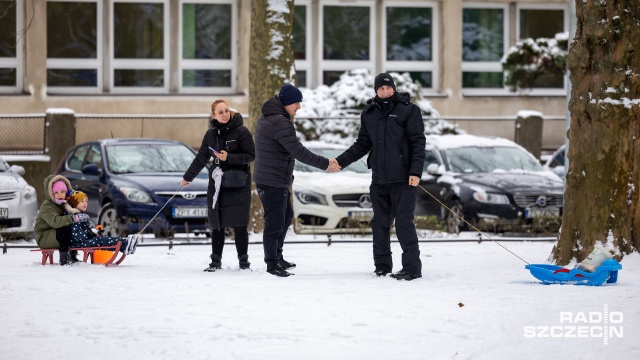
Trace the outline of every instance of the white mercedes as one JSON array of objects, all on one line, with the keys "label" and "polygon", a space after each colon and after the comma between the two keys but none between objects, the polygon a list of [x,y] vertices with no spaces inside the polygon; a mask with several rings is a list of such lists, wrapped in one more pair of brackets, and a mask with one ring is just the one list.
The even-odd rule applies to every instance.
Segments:
[{"label": "white mercedes", "polygon": [[[294,226],[295,232],[300,234],[319,233],[347,233],[370,232],[370,222],[373,214],[369,188],[371,181],[371,172],[363,159],[354,163],[337,173],[330,173],[296,161],[294,172],[293,194]],[[320,142],[306,142],[305,146],[314,153],[329,158],[334,158],[341,154],[347,147],[342,145],[328,144]]]}]

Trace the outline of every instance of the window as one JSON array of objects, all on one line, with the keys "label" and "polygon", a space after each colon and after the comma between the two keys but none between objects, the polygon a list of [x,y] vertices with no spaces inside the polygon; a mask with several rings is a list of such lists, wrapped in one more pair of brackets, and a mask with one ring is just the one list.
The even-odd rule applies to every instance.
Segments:
[{"label": "window", "polygon": [[416,6],[415,2],[406,5],[392,3],[392,5],[386,5],[384,11],[384,22],[386,26],[384,30],[383,52],[383,69],[389,72],[393,71],[403,73],[408,71],[413,79],[419,81],[424,88],[434,88],[434,76],[437,72],[437,63],[434,59],[437,53],[436,32],[438,27],[435,22],[437,10],[436,5]]},{"label": "window", "polygon": [[195,0],[186,0],[181,3],[180,11],[181,33],[180,82],[182,92],[200,92],[204,90],[219,91],[228,91],[235,87],[235,64],[236,52],[234,27],[236,18],[235,3],[229,1],[212,3]]},{"label": "window", "polygon": [[310,70],[311,57],[310,42],[307,40],[311,38],[311,17],[309,12],[310,4],[306,1],[296,0],[294,8],[294,20],[292,34],[292,45],[297,76],[298,86],[303,87],[307,87],[310,83],[308,77]]},{"label": "window", "polygon": [[111,70],[110,87],[114,93],[157,93],[168,92],[169,86],[168,72],[169,68],[169,29],[168,0],[150,0],[144,1],[118,0],[111,3],[110,35]]},{"label": "window", "polygon": [[68,1],[47,1],[47,83],[48,91],[52,93],[76,92],[80,89],[96,93],[102,90],[101,40],[102,36],[101,12],[100,12],[102,0],[72,2]]},{"label": "window", "polygon": [[0,20],[0,92],[19,92],[22,88],[22,50],[23,24],[22,20],[23,16],[22,14],[23,4],[22,0],[0,0],[0,16],[3,16]]},{"label": "window", "polygon": [[566,32],[564,19],[565,15],[564,9],[527,9],[521,8],[518,13],[519,19],[519,34],[518,38],[521,40],[528,38],[536,39],[539,38],[553,38],[558,33]]},{"label": "window", "polygon": [[485,88],[504,89],[504,77],[500,60],[506,51],[508,30],[507,7],[500,5],[479,5],[468,5],[463,8],[463,15],[462,68],[463,72],[462,81],[463,88]]},{"label": "window", "polygon": [[426,172],[429,165],[434,163],[440,165],[440,161],[439,163],[438,158],[436,155],[433,150],[426,150],[425,153],[425,159],[423,167],[423,172]]},{"label": "window", "polygon": [[319,73],[322,84],[330,85],[339,79],[339,75],[348,70],[359,68],[366,68],[373,71],[372,53],[374,53],[375,46],[373,40],[374,31],[373,20],[375,16],[375,11],[372,2],[363,5],[357,4],[343,5],[335,1],[335,4],[322,4],[320,20],[321,24],[319,46],[320,62]]},{"label": "window", "polygon": [[[567,10],[563,7],[552,7],[548,6],[543,8],[523,6],[518,8],[518,32],[517,36],[520,41],[529,38],[535,39],[542,38],[548,38],[553,39],[557,33],[568,32]],[[533,88],[547,88],[564,89],[565,76],[562,74],[542,74],[535,82]]]},{"label": "window", "polygon": [[69,157],[67,161],[67,165],[70,170],[75,170],[80,172],[85,157],[89,149],[89,145],[83,145],[75,150],[75,152]]},{"label": "window", "polygon": [[102,172],[102,158],[100,146],[97,144],[93,144],[90,149],[87,155],[86,160],[86,164],[92,164],[96,165],[100,172],[101,170]]}]

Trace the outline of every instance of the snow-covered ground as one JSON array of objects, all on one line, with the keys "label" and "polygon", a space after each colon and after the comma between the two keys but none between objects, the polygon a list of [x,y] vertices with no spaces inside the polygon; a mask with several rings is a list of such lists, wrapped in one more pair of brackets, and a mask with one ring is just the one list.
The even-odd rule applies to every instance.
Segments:
[{"label": "snow-covered ground", "polygon": [[[372,277],[371,244],[286,244],[286,258],[299,264],[291,278],[277,278],[265,272],[261,245],[250,245],[249,251],[253,272],[238,270],[234,245],[226,245],[222,271],[204,273],[210,249],[207,245],[141,247],[116,268],[82,263],[71,267],[40,266],[39,256],[24,249],[9,249],[8,254],[0,254],[0,359],[402,359],[636,359],[640,351],[639,339],[640,327],[640,255],[636,253],[624,258],[617,284],[596,287],[540,284],[524,267],[525,263],[490,241],[455,243],[421,243],[424,278],[409,282]],[[545,263],[554,243],[548,242],[504,242],[505,246],[531,263]],[[605,342],[601,331],[604,325],[620,330]],[[393,242],[395,270],[400,270],[400,246]],[[609,324],[596,321],[609,318]],[[259,234],[249,240],[260,241]],[[605,305],[610,313],[602,315]]]}]

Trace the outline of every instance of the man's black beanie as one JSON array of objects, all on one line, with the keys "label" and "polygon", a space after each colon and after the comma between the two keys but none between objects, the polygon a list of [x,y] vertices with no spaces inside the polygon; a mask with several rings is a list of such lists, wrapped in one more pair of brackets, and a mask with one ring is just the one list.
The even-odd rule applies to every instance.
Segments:
[{"label": "man's black beanie", "polygon": [[290,84],[286,84],[281,87],[278,96],[283,105],[286,106],[296,103],[300,102],[304,99],[300,90],[294,86]]},{"label": "man's black beanie", "polygon": [[396,91],[396,87],[394,81],[394,80],[390,74],[386,73],[381,73],[375,77],[374,86],[374,91],[377,92],[378,88],[379,88],[384,85],[386,85],[392,87],[394,91]]}]

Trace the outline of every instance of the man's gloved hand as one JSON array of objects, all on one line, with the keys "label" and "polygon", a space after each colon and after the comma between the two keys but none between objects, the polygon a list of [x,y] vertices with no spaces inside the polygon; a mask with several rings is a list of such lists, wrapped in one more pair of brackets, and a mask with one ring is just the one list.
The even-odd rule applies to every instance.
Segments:
[{"label": "man's gloved hand", "polygon": [[79,222],[90,221],[90,216],[84,213],[81,213],[73,215],[73,221],[77,223]]}]

